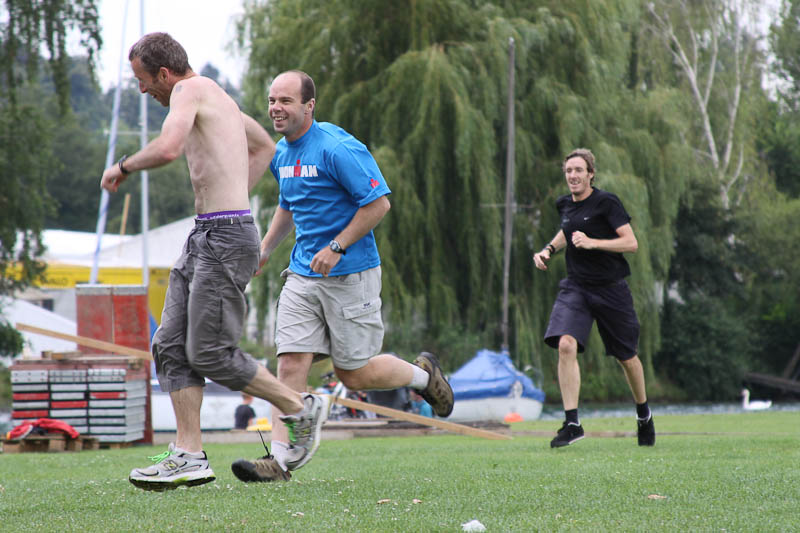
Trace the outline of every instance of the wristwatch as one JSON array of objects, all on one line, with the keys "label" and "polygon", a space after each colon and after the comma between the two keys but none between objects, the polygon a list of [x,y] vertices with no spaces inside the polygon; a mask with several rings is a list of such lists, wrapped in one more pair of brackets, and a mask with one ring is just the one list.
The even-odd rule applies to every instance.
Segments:
[{"label": "wristwatch", "polygon": [[128,157],[127,155],[123,155],[118,161],[117,164],[120,171],[123,175],[127,175],[131,172],[124,167],[124,163]]},{"label": "wristwatch", "polygon": [[342,248],[340,244],[335,240],[331,240],[329,244],[329,247],[333,252],[341,254],[346,254],[346,250]]}]

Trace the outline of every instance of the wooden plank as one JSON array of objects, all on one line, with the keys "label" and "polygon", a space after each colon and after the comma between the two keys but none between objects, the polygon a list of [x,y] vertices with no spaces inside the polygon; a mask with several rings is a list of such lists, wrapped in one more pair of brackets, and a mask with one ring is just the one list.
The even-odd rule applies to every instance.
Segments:
[{"label": "wooden plank", "polygon": [[781,376],[784,379],[790,379],[795,369],[800,361],[800,343],[798,343],[792,358],[784,370]]},{"label": "wooden plank", "polygon": [[744,379],[749,382],[756,383],[782,390],[800,393],[800,381],[795,381],[774,376],[751,372],[745,374]]},{"label": "wooden plank", "polygon": [[83,450],[89,450],[98,449],[97,439],[92,437],[80,436],[74,439],[68,438],[62,434],[50,434],[41,436],[28,436],[22,440],[5,441],[3,445],[3,453],[11,454],[16,453],[28,453],[33,452],[37,453],[56,452],[77,452]]},{"label": "wooden plank", "polygon": [[126,355],[148,360],[152,360],[152,354],[148,351],[133,348],[86,337],[66,334],[22,323],[16,323],[16,329],[20,331],[25,331],[73,342],[81,346],[102,350],[122,355]]},{"label": "wooden plank", "polygon": [[435,418],[431,418],[386,407],[350,399],[331,396],[332,401],[344,406],[360,410],[368,411],[387,416],[445,430],[450,432],[494,440],[511,440],[511,436],[480,429]]}]

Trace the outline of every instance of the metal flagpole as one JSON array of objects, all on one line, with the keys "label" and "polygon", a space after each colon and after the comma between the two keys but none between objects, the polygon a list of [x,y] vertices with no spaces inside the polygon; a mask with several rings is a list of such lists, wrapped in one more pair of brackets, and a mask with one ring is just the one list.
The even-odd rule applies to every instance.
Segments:
[{"label": "metal flagpole", "polygon": [[[127,24],[127,17],[129,0],[126,0],[123,13],[123,21],[121,35],[120,55],[118,73],[117,83],[114,94],[107,152],[105,165],[104,169],[110,167],[114,161],[117,136],[118,122],[121,92],[121,82],[124,57],[125,35],[125,31]],[[96,284],[98,280],[99,260],[99,255],[101,248],[102,235],[105,231],[109,198],[109,193],[105,189],[101,189],[101,197],[96,228],[97,240],[90,277],[90,284]]]},{"label": "metal flagpole", "polygon": [[515,127],[514,99],[515,67],[515,43],[513,38],[509,38],[508,110],[507,129],[508,141],[506,159],[506,193],[504,231],[503,297],[502,306],[502,334],[503,338],[501,349],[507,352],[509,348],[509,278],[513,222],[513,214],[516,209],[514,198],[514,178],[515,168],[514,164],[515,152],[515,139],[514,135]]},{"label": "metal flagpole", "polygon": [[[144,169],[141,173],[141,205],[142,221],[141,225],[142,245],[142,286],[149,287],[149,262],[148,251],[149,214],[148,171]],[[143,149],[148,141],[147,108],[147,95],[143,92],[140,96],[140,119],[141,123],[140,144]],[[145,36],[145,0],[141,0],[140,7],[141,27],[141,35]]]}]

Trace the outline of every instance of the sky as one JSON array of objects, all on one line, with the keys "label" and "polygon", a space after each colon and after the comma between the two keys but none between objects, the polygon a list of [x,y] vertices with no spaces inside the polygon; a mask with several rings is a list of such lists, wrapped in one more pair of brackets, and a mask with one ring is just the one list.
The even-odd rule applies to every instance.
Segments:
[{"label": "sky", "polygon": [[[186,49],[192,69],[199,73],[206,64],[210,63],[221,72],[221,77],[226,78],[234,85],[238,87],[246,65],[245,59],[228,49],[235,36],[235,17],[243,13],[242,0],[100,0],[99,5],[100,22],[102,30],[103,46],[97,61],[97,77],[104,92],[116,84],[119,71],[121,46],[124,51],[122,79],[133,77],[126,55],[129,49],[141,35],[140,18],[141,2],[144,2],[145,20],[144,32],[163,31],[169,33]],[[124,43],[122,46],[123,22],[126,2],[128,6],[128,12]]]}]

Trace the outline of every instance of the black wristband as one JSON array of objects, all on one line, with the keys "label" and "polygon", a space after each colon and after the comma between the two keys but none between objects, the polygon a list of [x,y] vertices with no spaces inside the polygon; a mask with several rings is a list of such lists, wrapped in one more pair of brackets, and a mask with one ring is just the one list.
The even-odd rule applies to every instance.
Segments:
[{"label": "black wristband", "polygon": [[556,250],[555,246],[551,243],[548,243],[546,247],[550,254],[551,255],[555,254]]},{"label": "black wristband", "polygon": [[123,164],[128,157],[127,155],[123,155],[118,161],[117,163],[120,171],[123,175],[128,175],[130,172],[126,169],[125,168]]}]

